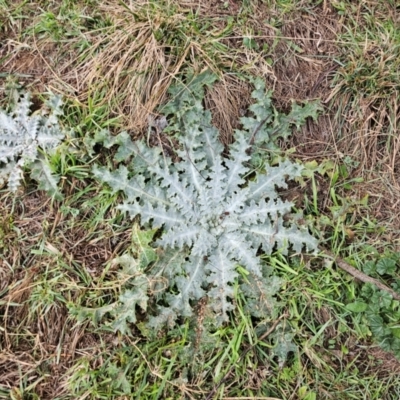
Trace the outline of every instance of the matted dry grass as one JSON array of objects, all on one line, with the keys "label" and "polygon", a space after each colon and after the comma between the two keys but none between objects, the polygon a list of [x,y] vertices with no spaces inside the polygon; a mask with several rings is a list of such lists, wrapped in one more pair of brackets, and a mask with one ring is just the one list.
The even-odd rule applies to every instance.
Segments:
[{"label": "matted dry grass", "polygon": [[[30,35],[21,43],[9,32],[1,37],[0,57],[6,57],[2,63],[2,71],[19,75],[18,79],[40,93],[46,88],[62,91],[66,96],[84,103],[95,98],[111,106],[110,114],[123,117],[123,126],[136,133],[147,127],[147,116],[166,100],[166,91],[176,76],[190,67],[198,71],[208,68],[218,73],[225,88],[221,92],[216,109],[221,116],[221,127],[226,135],[234,128],[238,110],[245,108],[249,90],[239,79],[232,77],[232,69],[264,77],[274,92],[275,103],[279,109],[287,109],[292,101],[319,99],[326,105],[326,112],[316,123],[310,122],[294,142],[300,154],[313,143],[312,152],[318,155],[328,147],[332,151],[351,155],[360,160],[367,171],[378,163],[384,164],[394,172],[397,170],[397,155],[400,144],[396,134],[398,119],[398,86],[385,73],[384,66],[390,66],[394,55],[387,54],[387,50],[394,47],[393,39],[389,37],[373,41],[368,38],[360,50],[365,65],[360,65],[361,61],[344,52],[346,43],[338,36],[346,33],[348,20],[326,2],[312,7],[308,1],[300,2],[297,10],[282,17],[278,28],[268,22],[279,19],[279,11],[260,2],[252,3],[246,15],[237,14],[243,11],[243,3],[232,0],[223,5],[207,1],[201,3],[185,0],[169,0],[159,5],[143,0],[124,6],[113,0],[108,0],[100,5],[96,12],[109,19],[109,26],[92,30],[88,29],[81,34],[91,46],[80,52],[75,48],[81,38],[73,38],[61,46],[44,39],[34,39]],[[358,83],[361,91],[368,69],[375,63],[383,68],[376,77],[376,84],[385,96],[361,96],[357,99],[354,92]],[[396,9],[389,4],[381,5],[371,2],[371,8],[377,21],[395,17]],[[242,44],[245,36],[254,38],[258,49],[248,49]],[[360,4],[356,14],[359,27],[367,24],[362,18],[365,5]],[[358,68],[363,75],[359,83],[352,81],[351,68]],[[228,29],[227,16],[239,19]],[[227,118],[231,110],[235,115]],[[220,35],[225,28],[228,34]],[[332,147],[332,136],[336,143]]]},{"label": "matted dry grass", "polygon": [[80,102],[86,102],[95,90],[103,94],[103,102],[112,105],[113,113],[122,116],[127,129],[139,134],[148,124],[148,117],[161,104],[165,101],[167,90],[177,75],[190,68],[198,72],[206,68],[218,73],[227,60],[224,60],[225,55],[217,51],[213,41],[212,32],[199,33],[206,21],[197,21],[195,17],[188,15],[189,10],[180,8],[179,2],[170,1],[158,6],[143,0],[124,6],[114,1],[103,2],[99,7],[99,11],[108,16],[112,22],[112,26],[92,33],[92,46],[71,63],[58,72],[67,82],[73,82],[74,88]]},{"label": "matted dry grass", "polygon": [[[309,120],[285,147],[296,147],[296,156],[304,160],[329,159],[341,164],[347,156],[357,164],[349,178],[364,177],[363,192],[371,196],[371,213],[387,227],[392,244],[399,245],[400,219],[398,211],[400,194],[399,124],[400,120],[399,96],[400,92],[400,71],[397,55],[389,53],[399,48],[398,37],[384,36],[386,22],[399,20],[395,6],[387,2],[371,2],[355,5],[354,16],[339,16],[328,1],[320,5],[297,10],[285,16],[279,33],[263,22],[269,18],[265,8],[258,7],[254,14],[253,25],[260,36],[255,36],[260,45],[265,42],[271,47],[274,61],[271,74],[266,77],[270,87],[274,89],[275,104],[280,109],[288,109],[292,100],[299,101],[318,99],[325,105],[325,110],[316,122]],[[370,30],[368,16],[376,19],[376,37],[353,37],[357,29],[364,26]],[[282,39],[275,45],[277,37]],[[355,196],[359,188],[355,187]]]},{"label": "matted dry grass", "polygon": [[213,117],[212,122],[219,129],[221,136],[221,141],[226,145],[232,143],[234,130],[240,127],[240,117],[244,115],[251,101],[251,88],[249,84],[234,75],[225,74],[220,81],[215,84],[206,92],[205,101],[205,107],[211,111]]},{"label": "matted dry grass", "polygon": [[[80,325],[70,318],[68,302],[77,302],[85,287],[80,287],[79,281],[86,275],[89,282],[98,278],[104,272],[104,266],[129,239],[129,228],[116,237],[109,224],[101,223],[92,231],[86,226],[88,220],[94,217],[98,211],[82,205],[86,200],[90,202],[92,195],[82,198],[81,213],[76,219],[65,215],[48,197],[44,192],[25,193],[15,203],[9,194],[3,194],[0,203],[0,238],[5,250],[0,258],[0,312],[2,319],[0,334],[0,387],[11,389],[17,399],[20,385],[33,390],[42,399],[51,399],[61,396],[66,390],[67,371],[73,365],[75,359],[94,354],[98,351],[99,337],[87,331],[87,324]],[[115,335],[102,335],[102,340],[115,340]],[[118,244],[113,240],[118,236]]]}]

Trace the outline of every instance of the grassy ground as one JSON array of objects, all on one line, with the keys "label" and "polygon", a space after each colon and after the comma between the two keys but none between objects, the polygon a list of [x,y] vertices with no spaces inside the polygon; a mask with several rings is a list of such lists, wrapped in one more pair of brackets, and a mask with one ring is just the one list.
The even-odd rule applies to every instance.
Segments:
[{"label": "grassy ground", "polygon": [[[358,269],[397,289],[399,274],[399,128],[400,50],[399,7],[395,1],[311,1],[301,0],[235,1],[124,1],[60,0],[22,1],[0,0],[0,102],[7,108],[14,91],[23,88],[34,92],[34,109],[41,107],[43,95],[48,90],[62,94],[66,102],[62,124],[76,132],[67,139],[64,150],[50,161],[60,176],[64,200],[55,202],[28,180],[16,197],[2,187],[0,199],[0,398],[9,399],[318,399],[400,399],[399,361],[400,348],[395,340],[390,344],[360,309],[372,299],[385,307],[374,311],[390,325],[394,338],[398,340],[399,302],[369,290],[363,282],[344,271],[327,255],[285,258],[277,254],[268,260],[285,283],[279,293],[279,309],[269,321],[258,321],[245,314],[246,299],[238,293],[230,323],[208,335],[203,329],[204,305],[198,304],[198,316],[154,338],[139,322],[128,336],[113,331],[98,310],[116,301],[123,290],[126,278],[113,268],[112,260],[132,245],[132,233],[136,228],[115,209],[120,199],[91,179],[90,169],[94,159],[106,161],[107,153],[90,157],[81,139],[107,128],[116,133],[126,128],[134,138],[146,134],[149,115],[157,114],[157,106],[166,101],[166,90],[181,74],[212,69],[221,79],[206,95],[205,104],[211,111],[224,143],[230,143],[239,118],[250,102],[251,87],[242,76],[261,76],[274,91],[274,103],[280,111],[287,111],[293,101],[320,99],[325,109],[316,122],[310,121],[281,146],[308,167],[304,179],[284,194],[305,211],[323,248]],[[276,344],[265,335],[264,326],[292,339],[286,360],[273,352]]]}]

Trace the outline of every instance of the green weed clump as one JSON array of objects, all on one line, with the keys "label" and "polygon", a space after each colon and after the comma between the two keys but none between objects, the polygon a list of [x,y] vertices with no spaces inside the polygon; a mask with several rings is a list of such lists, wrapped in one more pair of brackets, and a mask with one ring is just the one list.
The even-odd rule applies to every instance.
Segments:
[{"label": "green weed clump", "polygon": [[[271,254],[275,247],[284,254],[288,254],[290,247],[299,254],[305,246],[309,250],[316,250],[316,240],[309,235],[307,228],[296,224],[301,214],[290,215],[292,204],[281,200],[274,187],[287,188],[285,180],[300,176],[301,167],[286,160],[275,160],[276,166],[271,166],[265,157],[266,173],[253,171],[252,164],[258,164],[262,152],[277,150],[276,141],[289,135],[291,126],[298,126],[309,116],[316,116],[318,105],[309,103],[303,107],[295,106],[287,117],[275,113],[271,103],[271,93],[266,92],[262,80],[255,80],[255,90],[252,96],[256,101],[250,108],[253,115],[240,119],[244,129],[235,131],[236,141],[227,149],[230,157],[221,157],[224,149],[218,138],[218,132],[211,124],[211,114],[202,107],[205,85],[213,82],[215,78],[207,72],[170,88],[172,101],[162,108],[169,120],[161,129],[156,124],[154,135],[165,135],[164,130],[176,136],[176,153],[169,156],[159,147],[149,147],[141,141],[132,142],[126,132],[114,137],[102,132],[85,141],[90,149],[98,142],[109,148],[118,145],[114,160],[118,167],[112,170],[106,167],[94,166],[94,176],[112,188],[112,194],[122,190],[126,201],[118,208],[129,214],[132,219],[140,215],[141,225],[153,229],[146,234],[135,230],[135,241],[145,259],[140,264],[127,253],[115,260],[123,267],[124,274],[134,276],[127,284],[127,291],[120,296],[120,304],[97,310],[103,315],[108,312],[115,316],[112,328],[127,334],[130,329],[126,322],[137,323],[136,307],[149,314],[149,327],[159,330],[165,326],[172,328],[180,317],[192,317],[198,302],[209,296],[206,308],[211,322],[213,314],[217,326],[229,320],[228,312],[234,309],[235,285],[251,299],[254,305],[246,310],[259,318],[276,315],[274,299],[280,284],[267,264],[263,265],[255,253]],[[160,238],[154,243],[162,248],[158,257],[150,245],[156,233]],[[249,174],[255,175],[250,181],[245,180]],[[173,162],[171,156],[181,160]],[[241,273],[246,279],[239,280]]]},{"label": "green weed clump", "polygon": [[0,186],[7,180],[9,189],[13,192],[17,191],[20,185],[24,167],[29,167],[31,171],[31,177],[37,181],[39,189],[47,191],[50,195],[61,198],[57,185],[59,177],[55,176],[44,154],[54,152],[65,135],[59,124],[58,118],[61,113],[61,97],[53,95],[46,103],[49,111],[44,110],[40,113],[31,113],[31,105],[29,93],[19,97],[13,109],[9,112],[0,109],[0,164]]}]

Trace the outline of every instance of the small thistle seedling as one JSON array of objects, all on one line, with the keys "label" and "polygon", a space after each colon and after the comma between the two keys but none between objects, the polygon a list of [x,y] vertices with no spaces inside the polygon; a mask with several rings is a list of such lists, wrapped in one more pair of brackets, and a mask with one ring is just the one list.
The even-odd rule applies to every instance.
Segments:
[{"label": "small thistle seedling", "polygon": [[39,148],[45,151],[50,151],[56,148],[64,136],[58,122],[58,116],[62,114],[61,108],[62,102],[59,96],[52,95],[46,104],[51,111],[47,114],[38,112],[31,114],[31,109],[30,95],[27,93],[19,98],[12,112],[8,113],[0,109],[0,185],[8,180],[8,187],[12,192],[16,192],[21,182],[24,167],[29,167],[31,171],[31,177],[39,183],[39,189],[47,191],[51,195],[61,197],[57,187],[58,179],[52,172],[44,156],[40,152]]},{"label": "small thistle seedling", "polygon": [[[235,140],[229,149],[229,158],[223,157],[223,147],[218,138],[218,132],[211,124],[211,113],[202,109],[202,79],[208,79],[206,75],[193,81],[189,88],[178,87],[177,92],[172,91],[175,103],[166,108],[167,114],[174,113],[177,117],[177,123],[170,128],[179,132],[177,154],[180,161],[174,162],[162,153],[162,149],[149,147],[141,141],[133,142],[125,131],[114,138],[102,133],[93,142],[103,141],[107,147],[119,145],[115,158],[116,163],[130,160],[128,164],[111,171],[104,166],[95,166],[93,171],[96,178],[110,186],[114,192],[122,191],[127,199],[118,208],[134,218],[140,216],[142,226],[162,229],[162,236],[155,244],[176,254],[174,261],[157,263],[149,273],[150,279],[162,276],[169,282],[164,290],[157,288],[157,313],[150,321],[150,326],[158,328],[166,324],[172,327],[179,316],[188,317],[193,314],[193,304],[207,295],[209,308],[219,324],[228,320],[228,312],[234,309],[234,285],[238,278],[238,265],[248,272],[247,283],[242,285],[247,294],[258,287],[273,305],[272,297],[279,286],[275,278],[263,276],[263,266],[258,256],[259,252],[270,255],[275,248],[286,255],[290,247],[296,252],[301,252],[304,247],[308,250],[316,250],[317,242],[306,229],[298,226],[293,222],[285,222],[284,216],[291,212],[292,203],[280,199],[276,188],[287,188],[286,178],[291,179],[300,175],[302,167],[287,160],[276,166],[269,166],[264,174],[256,173],[254,179],[249,181],[244,178],[251,172],[249,164],[251,157],[248,151],[251,146],[249,132],[237,130]],[[253,107],[254,112],[261,110],[261,115],[256,115],[259,124],[265,110],[258,104]],[[256,95],[263,87],[262,82],[257,81]],[[200,93],[197,98],[192,97],[191,92]],[[253,289],[244,287],[253,281]]]}]

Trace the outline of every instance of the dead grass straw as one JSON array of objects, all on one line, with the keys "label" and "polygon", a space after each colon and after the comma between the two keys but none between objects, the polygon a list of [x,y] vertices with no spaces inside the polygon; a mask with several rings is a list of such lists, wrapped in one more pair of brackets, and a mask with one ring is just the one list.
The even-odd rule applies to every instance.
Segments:
[{"label": "dead grass straw", "polygon": [[215,58],[212,54],[212,42],[208,41],[207,35],[199,36],[195,31],[200,28],[194,18],[189,17],[175,4],[171,2],[163,6],[145,1],[139,1],[126,6],[109,1],[100,5],[100,11],[113,21],[111,26],[92,34],[92,45],[69,66],[64,66],[64,71],[59,72],[68,80],[76,82],[75,89],[81,102],[85,102],[97,92],[103,95],[103,103],[109,104],[115,114],[125,116],[126,128],[138,133],[147,126],[147,119],[157,106],[165,101],[167,89],[176,76],[188,67],[197,70],[207,68],[216,71]]}]

